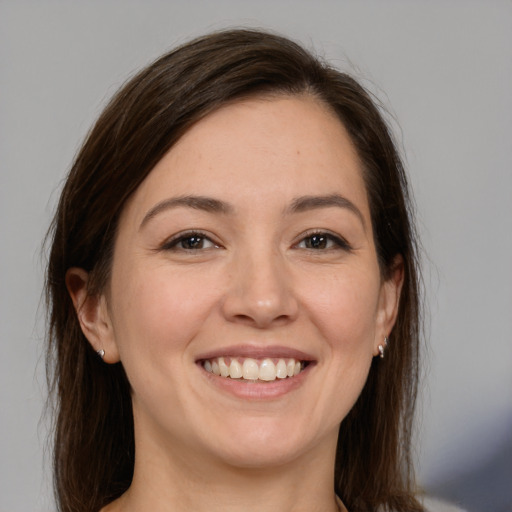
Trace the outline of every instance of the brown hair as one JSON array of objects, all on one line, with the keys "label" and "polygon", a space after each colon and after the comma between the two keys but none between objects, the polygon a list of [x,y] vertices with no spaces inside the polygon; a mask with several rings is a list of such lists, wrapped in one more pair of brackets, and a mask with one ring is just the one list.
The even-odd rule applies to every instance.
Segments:
[{"label": "brown hair", "polygon": [[125,203],[166,152],[197,121],[229,101],[261,94],[310,94],[330,107],[347,129],[363,165],[379,262],[385,277],[399,254],[403,257],[405,278],[397,320],[390,337],[390,348],[384,360],[374,358],[367,381],[359,399],[340,427],[334,487],[351,512],[373,510],[380,506],[395,511],[422,511],[414,496],[410,443],[418,375],[419,303],[417,250],[404,171],[387,125],[369,94],[353,78],[330,67],[287,38],[251,30],[230,30],[201,37],[159,58],[127,83],[110,102],[91,131],[71,167],[49,234],[51,245],[46,284],[49,323],[48,344],[48,375],[56,400],[54,452],[55,488],[60,511],[96,511],[123,493],[130,486],[134,464],[134,434],[129,384],[121,363],[109,366],[101,362],[83,335],[65,285],[66,270],[78,266],[89,272],[89,294],[98,294],[108,282],[117,224]]}]

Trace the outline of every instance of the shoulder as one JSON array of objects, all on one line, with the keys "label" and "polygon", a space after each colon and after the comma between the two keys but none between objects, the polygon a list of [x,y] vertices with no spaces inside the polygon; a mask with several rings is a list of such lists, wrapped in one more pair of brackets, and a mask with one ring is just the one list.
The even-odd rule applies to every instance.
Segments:
[{"label": "shoulder", "polygon": [[425,508],[426,512],[465,512],[463,509],[453,504],[430,497],[426,497],[421,500]]}]

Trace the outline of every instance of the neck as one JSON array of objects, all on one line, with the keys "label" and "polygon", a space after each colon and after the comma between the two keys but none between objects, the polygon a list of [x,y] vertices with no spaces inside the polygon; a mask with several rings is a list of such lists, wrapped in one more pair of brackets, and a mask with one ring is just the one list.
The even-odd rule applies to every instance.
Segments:
[{"label": "neck", "polygon": [[303,454],[294,460],[264,468],[242,468],[194,454],[187,450],[183,453],[163,449],[150,442],[137,444],[134,477],[130,489],[118,500],[105,508],[103,512],[134,512],[140,510],[151,510],[155,512],[183,512],[193,510],[199,512],[238,512],[242,510],[249,512],[269,512],[277,510],[284,512],[337,512],[345,508],[337,504],[333,489],[334,473],[334,446],[330,443]]}]

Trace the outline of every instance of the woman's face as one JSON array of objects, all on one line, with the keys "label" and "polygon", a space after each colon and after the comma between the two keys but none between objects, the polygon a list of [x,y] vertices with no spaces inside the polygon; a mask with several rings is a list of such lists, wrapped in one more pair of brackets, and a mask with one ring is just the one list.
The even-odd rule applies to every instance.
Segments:
[{"label": "woman's face", "polygon": [[175,456],[187,461],[221,460],[235,466],[256,467],[290,462],[302,456],[334,454],[338,428],[362,391],[372,359],[394,323],[402,273],[384,283],[378,266],[367,197],[359,159],[343,126],[329,110],[311,97],[297,96],[245,100],[219,109],[192,127],[155,167],[128,202],[120,219],[109,288],[97,308],[97,336],[89,336],[96,348],[105,348],[107,363],[121,359],[132,388],[137,447],[167,446]]}]

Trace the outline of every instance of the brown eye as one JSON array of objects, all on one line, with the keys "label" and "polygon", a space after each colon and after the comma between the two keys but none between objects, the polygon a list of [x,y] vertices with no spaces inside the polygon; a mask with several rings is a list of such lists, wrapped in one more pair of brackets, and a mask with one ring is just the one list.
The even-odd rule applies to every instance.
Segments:
[{"label": "brown eye", "polygon": [[190,250],[195,249],[200,249],[204,248],[205,242],[205,238],[197,235],[193,235],[185,238],[183,238],[179,241],[179,245],[184,249]]},{"label": "brown eye", "polygon": [[328,245],[329,239],[324,235],[314,235],[305,239],[305,244],[306,248],[311,249],[324,249],[328,247]]},{"label": "brown eye", "polygon": [[202,233],[187,233],[175,237],[168,242],[163,247],[164,250],[179,251],[196,251],[214,248],[218,247],[212,240]]},{"label": "brown eye", "polygon": [[343,239],[329,233],[313,233],[302,239],[297,245],[298,248],[321,251],[322,250],[341,249],[350,250],[349,244]]}]

